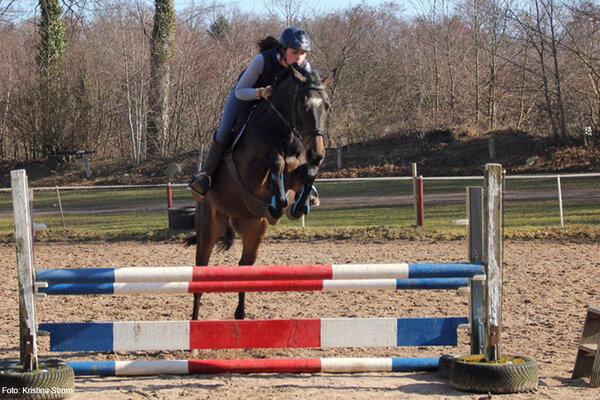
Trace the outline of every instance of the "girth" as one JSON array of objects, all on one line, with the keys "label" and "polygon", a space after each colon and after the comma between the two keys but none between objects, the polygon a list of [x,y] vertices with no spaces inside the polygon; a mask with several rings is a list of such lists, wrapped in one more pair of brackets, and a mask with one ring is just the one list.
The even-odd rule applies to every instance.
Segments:
[{"label": "girth", "polygon": [[230,174],[236,184],[240,187],[243,201],[250,212],[260,217],[268,217],[268,209],[269,203],[255,196],[247,187],[242,180],[234,160],[233,157],[233,152],[228,152],[225,156],[225,161]]}]

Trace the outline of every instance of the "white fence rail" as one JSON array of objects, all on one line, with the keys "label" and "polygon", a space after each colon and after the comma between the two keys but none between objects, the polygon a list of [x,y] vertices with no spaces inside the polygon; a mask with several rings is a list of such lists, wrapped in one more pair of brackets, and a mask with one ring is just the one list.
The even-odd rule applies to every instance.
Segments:
[{"label": "white fence rail", "polygon": [[[563,192],[562,186],[565,179],[592,178],[600,178],[600,173],[568,173],[566,174],[540,174],[518,175],[505,175],[506,181],[515,180],[545,180],[552,179],[556,181],[556,197],[558,201],[558,211],[560,219],[560,226],[564,227]],[[145,184],[143,185],[113,185],[91,186],[56,186],[32,187],[31,190],[35,192],[46,191],[56,191],[61,214],[63,213],[60,197],[60,191],[115,190],[166,188],[169,184]],[[401,176],[399,177],[374,177],[352,178],[320,178],[316,180],[316,184],[322,183],[367,182],[387,181],[392,182],[411,181],[415,178],[408,176]],[[437,181],[483,181],[483,176],[450,176],[448,177],[423,177],[424,181],[432,182]],[[591,198],[600,198],[600,181],[598,181],[598,190],[590,189]],[[184,188],[188,185],[183,183],[169,185],[174,188]],[[1,188],[0,193],[11,193],[11,188]],[[448,201],[457,200],[452,197],[447,197]],[[518,199],[526,200],[528,196],[523,196]],[[361,196],[360,190],[356,192],[357,196]],[[506,191],[509,198],[510,198],[510,191]]]}]

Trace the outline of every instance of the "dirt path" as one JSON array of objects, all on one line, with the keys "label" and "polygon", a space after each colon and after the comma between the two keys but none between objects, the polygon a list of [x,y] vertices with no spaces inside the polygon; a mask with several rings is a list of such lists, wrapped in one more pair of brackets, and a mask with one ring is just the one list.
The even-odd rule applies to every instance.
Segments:
[{"label": "dirt path", "polygon": [[[533,357],[540,365],[540,387],[537,393],[494,397],[517,399],[600,399],[600,389],[589,389],[586,380],[570,380],[577,345],[587,304],[600,305],[600,293],[597,276],[600,265],[600,244],[565,244],[534,242],[508,242],[505,246],[505,265],[503,349],[507,352]],[[478,399],[488,397],[456,391],[435,373],[408,373],[386,374],[370,373],[355,375],[292,375],[288,374],[123,378],[77,378],[75,399],[142,399],[146,398],[175,399],[371,399],[375,398]],[[468,297],[464,294],[445,291],[403,291],[405,292],[253,293],[248,295],[248,318],[377,317],[466,315]],[[279,263],[315,263],[456,261],[465,259],[465,242],[422,242],[390,241],[371,243],[321,241],[313,243],[272,242],[264,244],[259,260],[260,264]],[[169,320],[188,319],[191,306],[190,295],[173,296],[155,295],[131,297],[118,296],[54,297],[38,301],[40,322],[50,321]],[[145,265],[184,265],[193,262],[193,250],[177,244],[135,243],[40,244],[35,247],[36,268],[60,267],[64,268]],[[458,349],[437,347],[370,349],[273,349],[200,351],[198,358],[369,356],[437,356],[445,352],[468,351],[468,337],[460,332]],[[5,278],[1,281],[0,359],[18,356],[15,250],[12,245],[1,245],[0,250],[0,271]],[[203,297],[202,319],[231,319],[237,297],[233,294],[210,294]],[[212,264],[235,264],[240,253],[239,241],[229,253],[215,254]],[[191,357],[185,352],[150,352],[128,357],[158,359]],[[80,359],[89,358],[86,354],[59,354],[62,358]],[[47,337],[41,340],[41,354],[48,354]],[[112,359],[114,354],[98,354],[96,359]],[[126,359],[128,354],[119,354],[117,358]]]}]

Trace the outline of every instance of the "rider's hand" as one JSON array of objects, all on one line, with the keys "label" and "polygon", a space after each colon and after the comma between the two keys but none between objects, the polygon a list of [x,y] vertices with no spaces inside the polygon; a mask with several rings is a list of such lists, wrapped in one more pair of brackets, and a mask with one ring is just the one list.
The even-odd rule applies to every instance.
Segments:
[{"label": "rider's hand", "polygon": [[267,100],[271,95],[273,90],[271,85],[264,87],[258,89],[259,95],[259,97],[264,99]]}]

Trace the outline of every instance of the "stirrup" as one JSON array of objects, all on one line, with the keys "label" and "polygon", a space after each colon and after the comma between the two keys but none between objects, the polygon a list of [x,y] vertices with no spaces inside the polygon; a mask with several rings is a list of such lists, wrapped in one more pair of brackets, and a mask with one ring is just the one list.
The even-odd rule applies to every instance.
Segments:
[{"label": "stirrup", "polygon": [[193,189],[193,188],[189,186],[188,185],[187,190],[190,191],[194,199],[198,202],[199,202],[203,201],[205,196],[203,195],[199,192]]},{"label": "stirrup", "polygon": [[[194,198],[199,202],[202,201],[210,189],[212,185],[212,180],[211,176],[206,174],[205,172],[202,172],[197,175],[193,177],[186,189],[189,190]],[[208,184],[205,188],[204,193],[197,190],[192,186],[195,181],[199,181],[203,177],[208,178]]]}]

